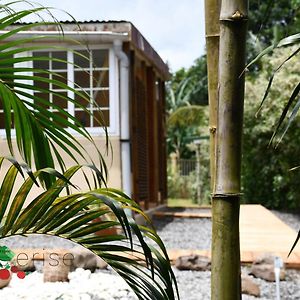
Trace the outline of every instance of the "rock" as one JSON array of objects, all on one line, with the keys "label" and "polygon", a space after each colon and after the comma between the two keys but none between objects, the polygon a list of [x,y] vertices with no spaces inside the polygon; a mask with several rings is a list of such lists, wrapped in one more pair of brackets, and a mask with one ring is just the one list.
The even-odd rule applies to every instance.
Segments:
[{"label": "rock", "polygon": [[26,272],[34,272],[36,269],[34,262],[34,260],[28,258],[28,260],[24,261],[20,261],[16,258],[15,257],[12,261],[12,265],[13,265],[17,266],[19,270]]},{"label": "rock", "polygon": [[69,280],[68,275],[71,269],[71,260],[69,256],[66,256],[70,254],[71,253],[64,254],[56,253],[52,252],[54,253],[49,253],[44,261],[43,269],[44,281],[45,282],[68,282]]},{"label": "rock", "polygon": [[75,270],[77,268],[81,268],[91,270],[91,272],[93,272],[97,269],[106,269],[107,267],[107,263],[99,257],[90,251],[82,247],[76,247],[72,249],[72,254],[74,258],[72,263],[71,270]]},{"label": "rock", "polygon": [[180,270],[184,270],[203,271],[207,271],[211,269],[211,264],[210,259],[204,256],[196,255],[191,255],[187,256],[182,256],[177,259],[175,263],[176,268]]},{"label": "rock", "polygon": [[[270,282],[275,281],[274,264],[274,256],[269,254],[264,254],[264,255],[256,259],[253,263],[251,267],[250,274],[258,278],[260,278]],[[285,268],[283,267],[280,272],[280,280],[285,280]]]},{"label": "rock", "polygon": [[251,295],[257,297],[261,296],[260,295],[260,290],[259,286],[255,283],[251,277],[247,275],[243,275],[241,276],[242,284],[242,293],[244,294]]}]

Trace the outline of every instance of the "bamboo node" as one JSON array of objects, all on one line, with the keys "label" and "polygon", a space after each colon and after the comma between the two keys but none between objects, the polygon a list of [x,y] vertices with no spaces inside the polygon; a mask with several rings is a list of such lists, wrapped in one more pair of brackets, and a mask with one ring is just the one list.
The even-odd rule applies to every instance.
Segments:
[{"label": "bamboo node", "polygon": [[235,198],[238,200],[239,200],[239,198],[244,194],[240,193],[213,193],[211,194],[213,199],[214,199]]},{"label": "bamboo node", "polygon": [[240,20],[244,18],[245,16],[241,12],[237,10],[231,17],[231,19],[236,20]]},{"label": "bamboo node", "polygon": [[210,128],[209,126],[209,130],[213,135],[216,131],[216,127],[215,126],[211,126]]}]

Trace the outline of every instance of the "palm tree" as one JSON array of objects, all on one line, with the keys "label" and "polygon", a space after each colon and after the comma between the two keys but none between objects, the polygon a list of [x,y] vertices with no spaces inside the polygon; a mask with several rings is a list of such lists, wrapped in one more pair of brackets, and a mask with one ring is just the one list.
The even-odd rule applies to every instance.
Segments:
[{"label": "palm tree", "polygon": [[168,87],[167,102],[167,124],[168,130],[167,139],[169,150],[169,152],[175,152],[178,160],[181,158],[184,153],[188,151],[187,144],[189,143],[192,136],[199,135],[199,127],[205,123],[206,119],[205,110],[206,106],[192,104],[191,102],[192,98],[197,92],[198,87],[193,85],[192,77],[187,77],[178,83],[178,85],[174,91],[170,83]]},{"label": "palm tree", "polygon": [[[51,11],[46,8],[30,4],[28,9],[18,11],[14,9],[14,5],[24,1],[15,1],[0,6],[0,88],[1,121],[5,124],[6,139],[11,157],[0,157],[0,172],[2,180],[0,188],[0,239],[16,235],[45,234],[70,240],[87,248],[102,258],[122,276],[140,299],[174,299],[178,297],[175,278],[171,268],[166,250],[160,238],[152,227],[149,219],[135,202],[119,190],[106,188],[106,166],[103,158],[94,141],[82,124],[66,111],[53,103],[38,96],[35,91],[55,94],[60,100],[73,102],[87,112],[86,107],[67,96],[43,88],[38,84],[34,85],[30,82],[51,84],[72,92],[89,102],[89,97],[84,92],[73,89],[59,80],[59,73],[44,77],[51,71],[22,66],[22,62],[35,61],[63,61],[59,59],[40,56],[30,57],[26,56],[26,51],[42,50],[43,46],[33,43],[42,40],[43,36],[12,38],[21,31],[31,30],[40,25],[53,25],[61,27],[54,17],[52,22],[41,21],[37,23],[29,24],[22,23],[23,18],[47,12],[51,15]],[[70,187],[77,189],[72,183],[72,176],[88,166],[93,172],[95,188],[85,192],[78,191],[71,193]],[[98,155],[95,159],[89,158],[88,153],[68,131],[67,127],[72,128],[80,137],[85,139],[95,147]],[[141,215],[149,226],[140,226],[124,212],[128,209]],[[121,228],[120,233],[106,236],[95,236],[94,232],[103,230],[115,226]],[[41,184],[45,188],[25,206],[25,202],[34,186]],[[67,169],[61,154],[63,152],[74,160],[75,165]],[[87,166],[79,165],[77,157],[86,158]],[[19,186],[16,180],[18,176],[24,176],[24,182]],[[11,129],[15,130],[16,147],[12,139]],[[60,171],[55,169],[55,159],[59,163]],[[22,162],[15,160],[15,155],[21,155]],[[4,167],[7,159],[11,164],[9,168]],[[110,147],[106,134],[106,148]],[[19,26],[10,26],[19,21]],[[103,221],[95,222],[100,216]],[[109,217],[113,213],[114,218]],[[36,170],[32,171],[34,165]]]}]

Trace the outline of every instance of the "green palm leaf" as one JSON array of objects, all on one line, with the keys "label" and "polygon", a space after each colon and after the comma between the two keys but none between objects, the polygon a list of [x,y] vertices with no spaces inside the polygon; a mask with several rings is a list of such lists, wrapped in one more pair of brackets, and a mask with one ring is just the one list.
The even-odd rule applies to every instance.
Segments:
[{"label": "green palm leaf", "polygon": [[[15,128],[17,149],[24,161],[31,166],[33,161],[36,169],[42,169],[46,167],[54,167],[54,156],[58,160],[63,172],[65,168],[60,152],[64,152],[77,164],[77,156],[98,167],[102,170],[102,180],[106,181],[107,169],[102,156],[94,141],[85,127],[65,110],[49,101],[39,97],[37,92],[51,93],[56,97],[64,101],[75,103],[74,99],[68,97],[51,90],[44,90],[36,83],[46,83],[50,86],[55,86],[66,91],[70,91],[89,103],[89,97],[85,92],[78,90],[78,85],[73,88],[60,81],[60,74],[31,67],[18,67],[26,62],[45,61],[68,62],[60,59],[38,56],[33,57],[26,55],[26,51],[57,50],[67,50],[63,47],[52,46],[48,43],[44,47],[39,44],[31,46],[33,42],[41,41],[47,37],[46,35],[20,38],[17,34],[22,31],[31,30],[40,25],[56,25],[60,30],[60,26],[53,18],[52,22],[42,22],[13,26],[17,22],[22,22],[23,18],[34,14],[38,14],[44,11],[44,7],[32,8],[21,11],[14,11],[10,5],[7,6],[9,13],[5,10],[0,10],[0,29],[5,32],[0,35],[1,46],[0,44],[0,102],[3,108],[6,137],[11,155],[15,157],[16,151],[13,146],[11,130]],[[93,146],[97,154],[97,158],[91,158],[86,150],[66,128],[69,128],[76,132],[77,136],[84,138]],[[48,186],[52,185],[51,177],[44,174],[39,178]],[[102,119],[97,121],[102,126],[106,137],[106,148],[108,149],[107,133]],[[91,113],[82,104],[76,103],[78,107],[87,113]],[[52,74],[52,76],[45,77],[32,74]],[[34,85],[27,83],[34,80]],[[54,40],[62,37],[55,36]],[[50,111],[44,107],[51,107]],[[24,75],[25,72],[33,75]]]},{"label": "green palm leaf", "polygon": [[[85,112],[89,113],[85,106],[62,94],[41,87],[43,83],[68,91],[89,103],[92,99],[76,85],[72,88],[60,81],[60,75],[50,71],[22,66],[34,61],[52,61],[70,63],[61,59],[51,58],[42,55],[31,57],[26,56],[27,51],[57,50],[66,50],[61,47],[38,44],[49,37],[45,35],[29,37],[18,35],[21,31],[31,30],[40,25],[55,25],[62,32],[61,26],[46,7],[37,7],[29,2],[17,0],[0,6],[0,30],[5,32],[0,35],[0,102],[3,108],[6,139],[12,157],[8,158],[12,166],[8,169],[3,166],[4,158],[0,156],[0,178],[3,178],[0,188],[0,239],[16,235],[43,234],[55,236],[70,240],[87,248],[105,260],[122,276],[140,299],[168,300],[179,298],[175,278],[173,274],[165,247],[153,228],[137,225],[134,220],[126,215],[125,211],[130,210],[142,216],[147,224],[151,223],[149,219],[135,202],[123,193],[115,189],[101,188],[106,179],[107,169],[104,159],[88,131],[76,118],[60,107],[38,96],[41,93],[51,93],[63,101],[71,102]],[[85,159],[85,166],[92,170],[92,180],[96,188],[87,192],[77,191],[71,194],[70,187],[74,187],[70,181],[73,175],[81,170],[91,190],[90,178],[78,162]],[[38,15],[46,10],[53,21],[28,24],[22,23],[23,18],[33,14]],[[88,152],[66,128],[72,129],[80,137],[88,141],[96,149],[97,157],[91,158]],[[118,227],[118,234],[98,236],[94,234],[113,227]],[[28,3],[30,9],[16,12],[12,7],[20,2]],[[32,196],[31,190],[40,181],[46,189]],[[70,157],[77,165],[67,169],[62,153]],[[26,163],[18,163],[13,157],[17,151]],[[12,129],[15,129],[17,149],[13,147]],[[106,137],[105,145],[107,151],[109,147],[106,127],[102,127]],[[54,161],[60,166],[62,174],[54,169]],[[25,181],[18,186],[18,179],[21,175]],[[148,246],[150,239],[156,248]],[[100,116],[99,125],[104,124]],[[38,171],[31,171],[31,165]],[[53,37],[54,41],[59,37]]]},{"label": "green palm leaf", "polygon": [[180,107],[175,110],[175,111],[171,113],[167,120],[167,122],[168,126],[172,127],[172,126],[176,127],[195,126],[199,126],[204,119],[205,119],[205,115],[204,113],[205,107],[197,105],[189,105],[187,106]]},{"label": "green palm leaf", "polygon": [[[58,177],[50,188],[42,192],[33,199],[27,207],[25,201],[34,184],[33,179],[28,176],[14,196],[11,192],[16,187],[16,177],[21,175],[17,167],[13,164],[8,170],[0,166],[1,179],[4,173],[4,179],[0,188],[0,213],[6,212],[6,216],[0,221],[0,239],[16,235],[43,234],[61,237],[77,243],[92,251],[113,267],[127,282],[140,299],[152,299],[159,300],[176,299],[177,295],[175,291],[176,283],[165,248],[155,231],[151,228],[137,225],[134,220],[129,218],[125,213],[125,208],[145,216],[145,222],[149,224],[149,220],[144,214],[136,203],[121,192],[114,189],[102,188],[87,192],[79,192],[65,196],[61,195],[74,174],[80,170],[82,166],[75,166],[67,170],[63,175],[53,171],[52,173]],[[118,234],[106,236],[97,236],[93,233],[112,227],[119,228]],[[38,178],[44,172],[48,172],[52,169],[48,168],[33,173],[34,178]],[[145,237],[157,246],[151,248],[146,242]],[[0,158],[1,164],[4,158]]]}]

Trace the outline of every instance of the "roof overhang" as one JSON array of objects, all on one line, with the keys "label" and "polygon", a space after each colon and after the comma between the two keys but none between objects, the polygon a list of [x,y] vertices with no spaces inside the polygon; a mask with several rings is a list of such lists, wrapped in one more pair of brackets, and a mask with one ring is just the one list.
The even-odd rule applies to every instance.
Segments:
[{"label": "roof overhang", "polygon": [[[25,38],[29,38],[35,35],[41,37],[35,41],[41,43],[41,41],[46,42],[53,42],[54,38],[58,42],[70,43],[75,42],[86,44],[111,43],[116,40],[120,40],[123,42],[129,42],[132,48],[137,51],[152,65],[153,65],[163,79],[167,81],[170,77],[169,68],[150,44],[132,23],[124,21],[92,22],[75,23],[69,22],[62,22],[61,26],[53,25],[37,25],[27,31],[21,31],[17,34]],[[17,24],[13,26],[21,26],[25,24]]]}]

